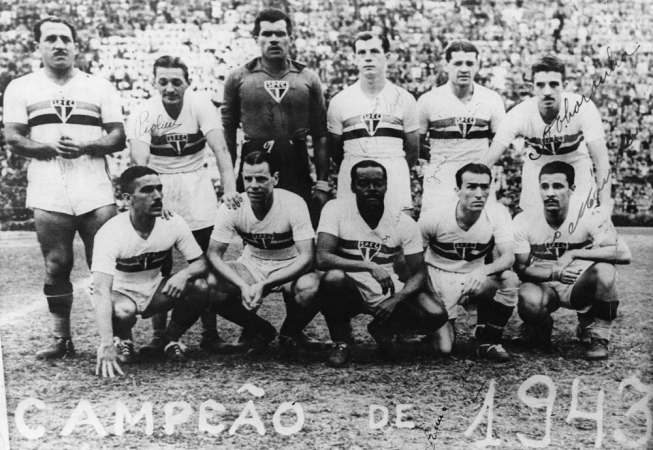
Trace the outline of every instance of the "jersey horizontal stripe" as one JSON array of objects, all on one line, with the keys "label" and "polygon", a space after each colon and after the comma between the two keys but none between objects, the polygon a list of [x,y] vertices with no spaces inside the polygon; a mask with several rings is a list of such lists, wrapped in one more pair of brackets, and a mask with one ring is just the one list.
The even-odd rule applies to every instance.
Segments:
[{"label": "jersey horizontal stripe", "polygon": [[547,155],[564,155],[578,150],[581,144],[584,140],[584,136],[581,132],[576,134],[574,134],[556,137],[556,140],[549,139],[549,142],[545,142],[541,137],[530,137],[525,139],[525,142],[537,152],[537,153]]},{"label": "jersey horizontal stripe", "polygon": [[530,257],[542,260],[556,261],[561,257],[569,250],[573,250],[587,248],[591,247],[593,243],[592,240],[587,240],[580,243],[567,243],[559,242],[539,244],[532,244],[531,247]]},{"label": "jersey horizontal stripe", "polygon": [[[28,115],[44,110],[51,110],[53,107],[51,101],[43,101],[28,106],[27,111]],[[82,102],[76,101],[74,108],[77,109],[81,109],[95,113],[99,115],[101,114],[101,108],[97,105],[87,102]]]},{"label": "jersey horizontal stripe", "polygon": [[132,273],[140,272],[155,269],[161,267],[169,251],[162,251],[142,254],[137,256],[122,259],[118,258],[116,261],[116,269],[121,272]]},{"label": "jersey horizontal stripe", "polygon": [[[441,119],[429,121],[429,128],[440,129],[450,127],[457,127],[456,118],[452,117],[451,118]],[[485,119],[475,118],[474,123],[469,124],[479,128],[489,128],[490,124],[490,121]]]},{"label": "jersey horizontal stripe", "polygon": [[374,135],[369,134],[369,132],[364,128],[348,131],[343,133],[342,137],[343,141],[363,138],[374,137],[390,137],[394,138],[403,139],[404,137],[404,131],[392,128],[378,128],[374,134]]},{"label": "jersey horizontal stripe", "polygon": [[291,247],[295,244],[292,231],[280,233],[251,233],[239,231],[238,233],[246,244],[251,245],[256,248],[266,250],[278,250]]},{"label": "jersey horizontal stripe", "polygon": [[432,240],[429,244],[429,248],[436,254],[444,258],[451,260],[460,261],[464,260],[470,262],[485,257],[494,248],[494,237],[487,243],[445,243]]},{"label": "jersey horizontal stripe", "polygon": [[[338,239],[337,247],[348,250],[359,250],[359,243],[362,241],[355,240],[357,241],[348,240],[341,238]],[[381,244],[380,251],[386,254],[394,254],[398,253],[401,249],[400,247],[388,247],[385,245]]]},{"label": "jersey horizontal stripe", "polygon": [[[403,128],[403,124],[401,119],[397,117],[386,114],[381,114],[380,122],[384,124],[397,125]],[[342,126],[343,129],[363,125],[363,121],[362,116],[357,116],[346,119],[343,121]]]},{"label": "jersey horizontal stripe", "polygon": [[187,145],[191,145],[200,141],[200,140],[204,141],[204,137],[203,132],[199,131],[196,133],[191,134],[177,133],[165,134],[151,137],[151,146],[158,146],[165,145],[169,144],[168,139],[169,136],[174,136],[179,135],[187,137]]},{"label": "jersey horizontal stripe", "polygon": [[196,143],[192,145],[185,145],[182,151],[178,152],[170,143],[165,147],[160,147],[150,146],[150,153],[153,155],[165,157],[175,157],[192,155],[197,153],[203,150],[205,145],[204,139],[200,142]]},{"label": "jersey horizontal stripe", "polygon": [[58,115],[54,114],[44,114],[28,119],[28,127],[33,127],[41,125],[56,124],[62,124],[62,123],[78,125],[97,126],[101,126],[102,122],[100,118],[86,115],[71,115],[64,123]]},{"label": "jersey horizontal stripe", "polygon": [[380,265],[390,264],[394,263],[397,255],[387,256],[382,256],[379,254],[377,254],[368,258],[364,258],[363,255],[359,254],[347,253],[341,249],[337,249],[336,254],[341,257],[345,259],[357,261],[372,261]]},{"label": "jersey horizontal stripe", "polygon": [[464,136],[458,131],[444,131],[429,129],[429,138],[438,140],[459,139],[490,139],[495,135],[489,130],[474,130],[469,132]]}]

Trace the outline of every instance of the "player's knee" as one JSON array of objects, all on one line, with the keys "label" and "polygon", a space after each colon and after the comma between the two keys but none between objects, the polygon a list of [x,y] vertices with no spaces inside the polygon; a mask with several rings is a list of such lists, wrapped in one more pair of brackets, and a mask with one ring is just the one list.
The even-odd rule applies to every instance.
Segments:
[{"label": "player's knee", "polygon": [[421,307],[420,312],[422,317],[420,317],[423,321],[429,324],[431,329],[434,330],[438,329],[442,324],[446,322],[448,318],[448,314],[444,305],[433,296],[432,294],[423,292],[419,294],[418,301]]},{"label": "player's knee", "polygon": [[502,288],[507,289],[515,289],[520,287],[520,281],[516,273],[510,270],[506,270],[501,273]]},{"label": "player's knee", "polygon": [[530,283],[525,283],[521,285],[518,294],[518,311],[521,317],[525,314],[535,314],[542,309],[544,300],[542,291],[537,285]]},{"label": "player's knee", "polygon": [[603,291],[612,291],[616,276],[616,268],[614,265],[607,263],[596,263],[587,270],[590,271],[589,275],[593,278],[597,286],[597,290],[599,294]]},{"label": "player's knee", "polygon": [[73,265],[73,259],[64,254],[57,252],[58,253],[51,252],[45,259],[46,278],[53,283],[68,281]]},{"label": "player's knee", "polygon": [[317,295],[320,283],[319,277],[314,272],[303,276],[299,278],[295,286],[295,300],[300,307],[308,307],[312,305]]},{"label": "player's knee", "polygon": [[347,279],[347,276],[345,272],[341,270],[330,270],[323,274],[320,283],[325,289],[334,290],[339,290],[345,288]]},{"label": "player's knee", "polygon": [[121,321],[127,321],[133,319],[137,313],[136,306],[131,300],[124,299],[118,302],[114,302],[113,309],[113,315],[116,320]]}]

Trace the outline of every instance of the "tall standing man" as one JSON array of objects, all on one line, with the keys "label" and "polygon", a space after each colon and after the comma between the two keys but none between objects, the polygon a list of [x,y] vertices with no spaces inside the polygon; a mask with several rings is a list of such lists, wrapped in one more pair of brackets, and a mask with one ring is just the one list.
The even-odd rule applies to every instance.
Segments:
[{"label": "tall standing man", "polygon": [[388,193],[385,201],[391,209],[409,210],[413,208],[409,168],[417,162],[419,142],[418,121],[415,99],[409,92],[386,79],[386,70],[390,56],[389,41],[385,35],[366,32],[361,32],[355,38],[353,44],[356,64],[359,71],[359,80],[336,95],[330,103],[328,113],[329,146],[334,160],[340,165],[337,198],[353,198],[350,175],[352,167],[360,161],[370,159],[380,162],[387,171]]},{"label": "tall standing man", "polygon": [[479,51],[470,41],[460,40],[451,43],[445,50],[446,70],[449,79],[445,85],[434,88],[419,98],[418,103],[420,126],[419,131],[424,150],[428,148],[430,165],[424,170],[422,205],[422,211],[427,211],[440,205],[457,200],[455,175],[460,168],[469,163],[476,162],[487,152],[489,144],[505,114],[505,106],[499,94],[474,82],[474,78],[479,69]]},{"label": "tall standing man", "polygon": [[[291,191],[304,199],[309,206],[313,227],[317,225],[320,211],[328,199],[329,156],[326,146],[326,112],[322,86],[318,76],[303,64],[288,58],[292,31],[291,19],[283,12],[275,9],[265,9],[256,16],[253,34],[261,50],[261,56],[231,72],[226,80],[222,116],[226,142],[233,161],[237,158],[237,129],[241,124],[245,137],[241,153],[240,173],[242,170],[242,161],[247,154],[256,151],[266,151],[272,155],[273,163],[279,170],[279,182],[277,187]],[[313,192],[307,148],[307,134],[312,136],[317,183]],[[238,190],[243,191],[242,176],[238,177]]]},{"label": "tall standing man", "polygon": [[125,148],[125,140],[119,96],[109,81],[80,71],[74,67],[78,50],[75,27],[60,18],[48,17],[38,22],[34,28],[35,45],[41,56],[43,68],[11,82],[5,93],[4,108],[5,134],[9,148],[15,154],[32,159],[28,171],[27,207],[34,210],[35,225],[46,267],[44,291],[53,320],[54,343],[37,353],[37,359],[57,358],[74,355],[75,351],[71,338],[70,317],[73,299],[73,287],[69,279],[74,260],[73,240],[77,231],[84,243],[87,262],[90,268],[93,249],[93,239],[98,229],[117,212],[111,182],[104,156]]},{"label": "tall standing man", "polygon": [[[222,132],[219,114],[208,98],[201,93],[189,91],[190,81],[188,67],[180,58],[166,55],[157,59],[154,64],[154,85],[159,94],[138,105],[129,118],[127,132],[133,162],[138,165],[147,166],[157,171],[163,184],[165,209],[181,215],[190,227],[203,252],[207,251],[218,205],[217,196],[208,172],[204,166],[204,151],[207,144],[215,155],[224,189],[223,198],[229,207],[239,207],[240,197],[236,190],[234,172]],[[216,329],[215,315],[207,311],[202,317],[204,331],[200,347],[205,348],[222,344]],[[153,317],[154,338],[151,344],[141,349],[145,352],[161,353],[163,349],[163,335],[165,328],[166,314]],[[164,276],[169,275],[170,267],[164,267]]]}]

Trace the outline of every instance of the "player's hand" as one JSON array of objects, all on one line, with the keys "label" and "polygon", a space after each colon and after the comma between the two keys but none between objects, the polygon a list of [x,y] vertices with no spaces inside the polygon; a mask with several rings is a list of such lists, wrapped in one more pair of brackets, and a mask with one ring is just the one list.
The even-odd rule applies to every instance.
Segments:
[{"label": "player's hand", "polygon": [[381,323],[388,319],[395,309],[400,302],[401,298],[395,295],[394,295],[384,300],[378,305],[377,310],[375,316]]},{"label": "player's hand", "polygon": [[166,220],[170,220],[174,215],[173,211],[170,210],[166,208],[163,208],[161,217]]},{"label": "player's hand", "polygon": [[112,378],[116,376],[114,373],[114,368],[116,373],[124,376],[124,373],[118,364],[117,359],[117,351],[113,344],[105,345],[101,345],[98,347],[97,354],[96,376],[101,374],[102,377],[108,377]]},{"label": "player's hand", "polygon": [[394,283],[390,275],[387,271],[377,264],[371,263],[369,271],[372,277],[381,285],[382,291],[384,295],[390,292],[392,296],[395,294],[395,290]]},{"label": "player's hand", "polygon": [[487,277],[485,266],[482,266],[468,274],[466,281],[463,287],[462,294],[461,298],[465,296],[471,296],[475,295],[480,292],[481,288]]},{"label": "player's hand", "polygon": [[180,298],[187,285],[188,277],[181,271],[176,274],[170,277],[163,288],[162,293],[172,298]]},{"label": "player's hand", "polygon": [[235,191],[230,192],[225,192],[222,197],[222,200],[226,205],[228,209],[238,209],[241,205],[243,200],[240,194]]},{"label": "player's hand", "polygon": [[557,266],[553,268],[553,277],[554,281],[558,281],[564,284],[573,284],[577,279],[579,277],[582,270],[580,268],[576,268],[568,266],[566,267]]},{"label": "player's hand", "polygon": [[71,138],[67,136],[63,135],[54,145],[55,149],[57,152],[57,156],[67,159],[74,159],[79,157],[85,154],[85,149],[82,143]]},{"label": "player's hand", "polygon": [[261,306],[264,295],[265,289],[264,283],[260,282],[250,286],[250,303],[253,310],[257,309]]},{"label": "player's hand", "polygon": [[329,193],[322,190],[316,189],[315,189],[313,193],[311,198],[314,205],[316,207],[320,210],[324,207],[325,204],[329,201],[330,195]]}]

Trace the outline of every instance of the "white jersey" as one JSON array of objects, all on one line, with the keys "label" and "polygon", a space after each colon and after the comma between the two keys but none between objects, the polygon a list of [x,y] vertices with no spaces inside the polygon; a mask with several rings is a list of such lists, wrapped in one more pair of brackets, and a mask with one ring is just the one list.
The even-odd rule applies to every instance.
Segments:
[{"label": "white jersey", "polygon": [[[406,256],[422,252],[419,228],[415,221],[400,211],[392,211],[386,208],[378,225],[373,231],[361,216],[355,199],[338,199],[330,201],[326,204],[322,212],[318,229],[318,233],[327,233],[337,237],[338,241],[336,252],[338,256],[352,260],[373,262],[379,265],[390,274],[395,286],[403,286],[394,271],[393,264],[402,251]],[[363,284],[376,295],[377,303],[383,299],[381,285],[367,272],[348,272],[347,274],[356,281]]]},{"label": "white jersey", "polygon": [[274,189],[273,193],[274,197],[271,209],[263,219],[259,221],[254,214],[249,198],[244,195],[244,201],[238,209],[228,209],[224,204],[219,208],[215,221],[211,239],[226,244],[230,243],[235,232],[242,238],[245,245],[242,256],[252,256],[259,259],[277,261],[290,259],[299,255],[295,246],[295,241],[312,240],[315,236],[311,223],[308,208],[303,199],[294,193],[281,189]]},{"label": "white jersey", "polygon": [[459,227],[456,218],[456,210],[458,202],[451,202],[439,209],[430,211],[422,216],[419,220],[423,245],[426,249],[425,262],[438,269],[450,272],[469,273],[484,265],[484,259],[487,254],[491,254],[495,244],[500,244],[513,241],[512,220],[507,208],[497,202],[487,202],[479,218],[469,230],[465,231]]},{"label": "white jersey", "polygon": [[427,134],[430,146],[430,162],[441,164],[454,164],[459,168],[468,163],[477,161],[489,149],[489,142],[497,131],[500,123],[505,115],[505,107],[500,95],[496,92],[474,83],[474,91],[470,100],[466,103],[461,102],[453,92],[449,84],[434,88],[420,97],[417,102],[419,113],[419,131],[421,135]]},{"label": "white jersey", "polygon": [[[599,244],[612,234],[617,235],[610,221],[605,221],[601,215],[587,209],[581,217],[568,215],[566,219],[556,231],[547,223],[543,210],[539,208],[532,208],[517,215],[514,219],[513,225],[515,234],[514,249],[514,254],[529,254],[528,266],[543,268],[551,268],[567,250],[587,249]],[[576,260],[573,264],[580,265],[591,265],[592,261],[582,261]]]},{"label": "white jersey", "polygon": [[387,80],[381,92],[373,99],[364,94],[359,81],[341,91],[331,100],[327,115],[327,121],[328,131],[342,137],[345,158],[350,157],[376,158],[389,157],[405,157],[403,146],[405,134],[417,130],[419,126],[415,99],[409,92]]},{"label": "white jersey", "polygon": [[130,219],[130,213],[127,211],[112,218],[103,225],[95,236],[91,271],[104,273],[113,276],[113,290],[119,291],[137,292],[141,295],[146,296],[152,294],[162,279],[161,268],[168,252],[174,247],[181,252],[184,258],[188,261],[201,257],[203,252],[195,240],[189,227],[181,217],[176,215],[167,220],[160,218],[156,218],[155,225],[146,241],[135,230]]},{"label": "white jersey", "polygon": [[201,169],[204,164],[204,151],[206,143],[206,134],[215,129],[222,131],[221,120],[217,110],[208,97],[204,94],[187,90],[184,96],[183,106],[180,115],[176,120],[171,118],[165,109],[160,95],[156,95],[137,106],[130,115],[126,130],[127,139],[140,141],[150,146],[150,158],[147,165],[160,173],[168,173],[189,172]]},{"label": "white jersey", "polygon": [[[8,86],[4,95],[4,123],[16,123],[27,125],[29,130],[29,139],[41,143],[54,143],[65,135],[75,140],[85,142],[98,140],[104,135],[103,125],[111,123],[122,123],[123,119],[120,104],[120,99],[113,85],[106,79],[79,71],[62,87],[49,79],[42,69],[14,80]],[[105,158],[83,155],[78,158],[72,159],[55,158],[47,160],[32,159],[29,164],[28,175],[28,202],[33,185],[50,184],[55,180],[63,180],[68,186],[88,186],[87,179],[97,180],[99,176],[105,179],[104,189],[112,190]]]}]

